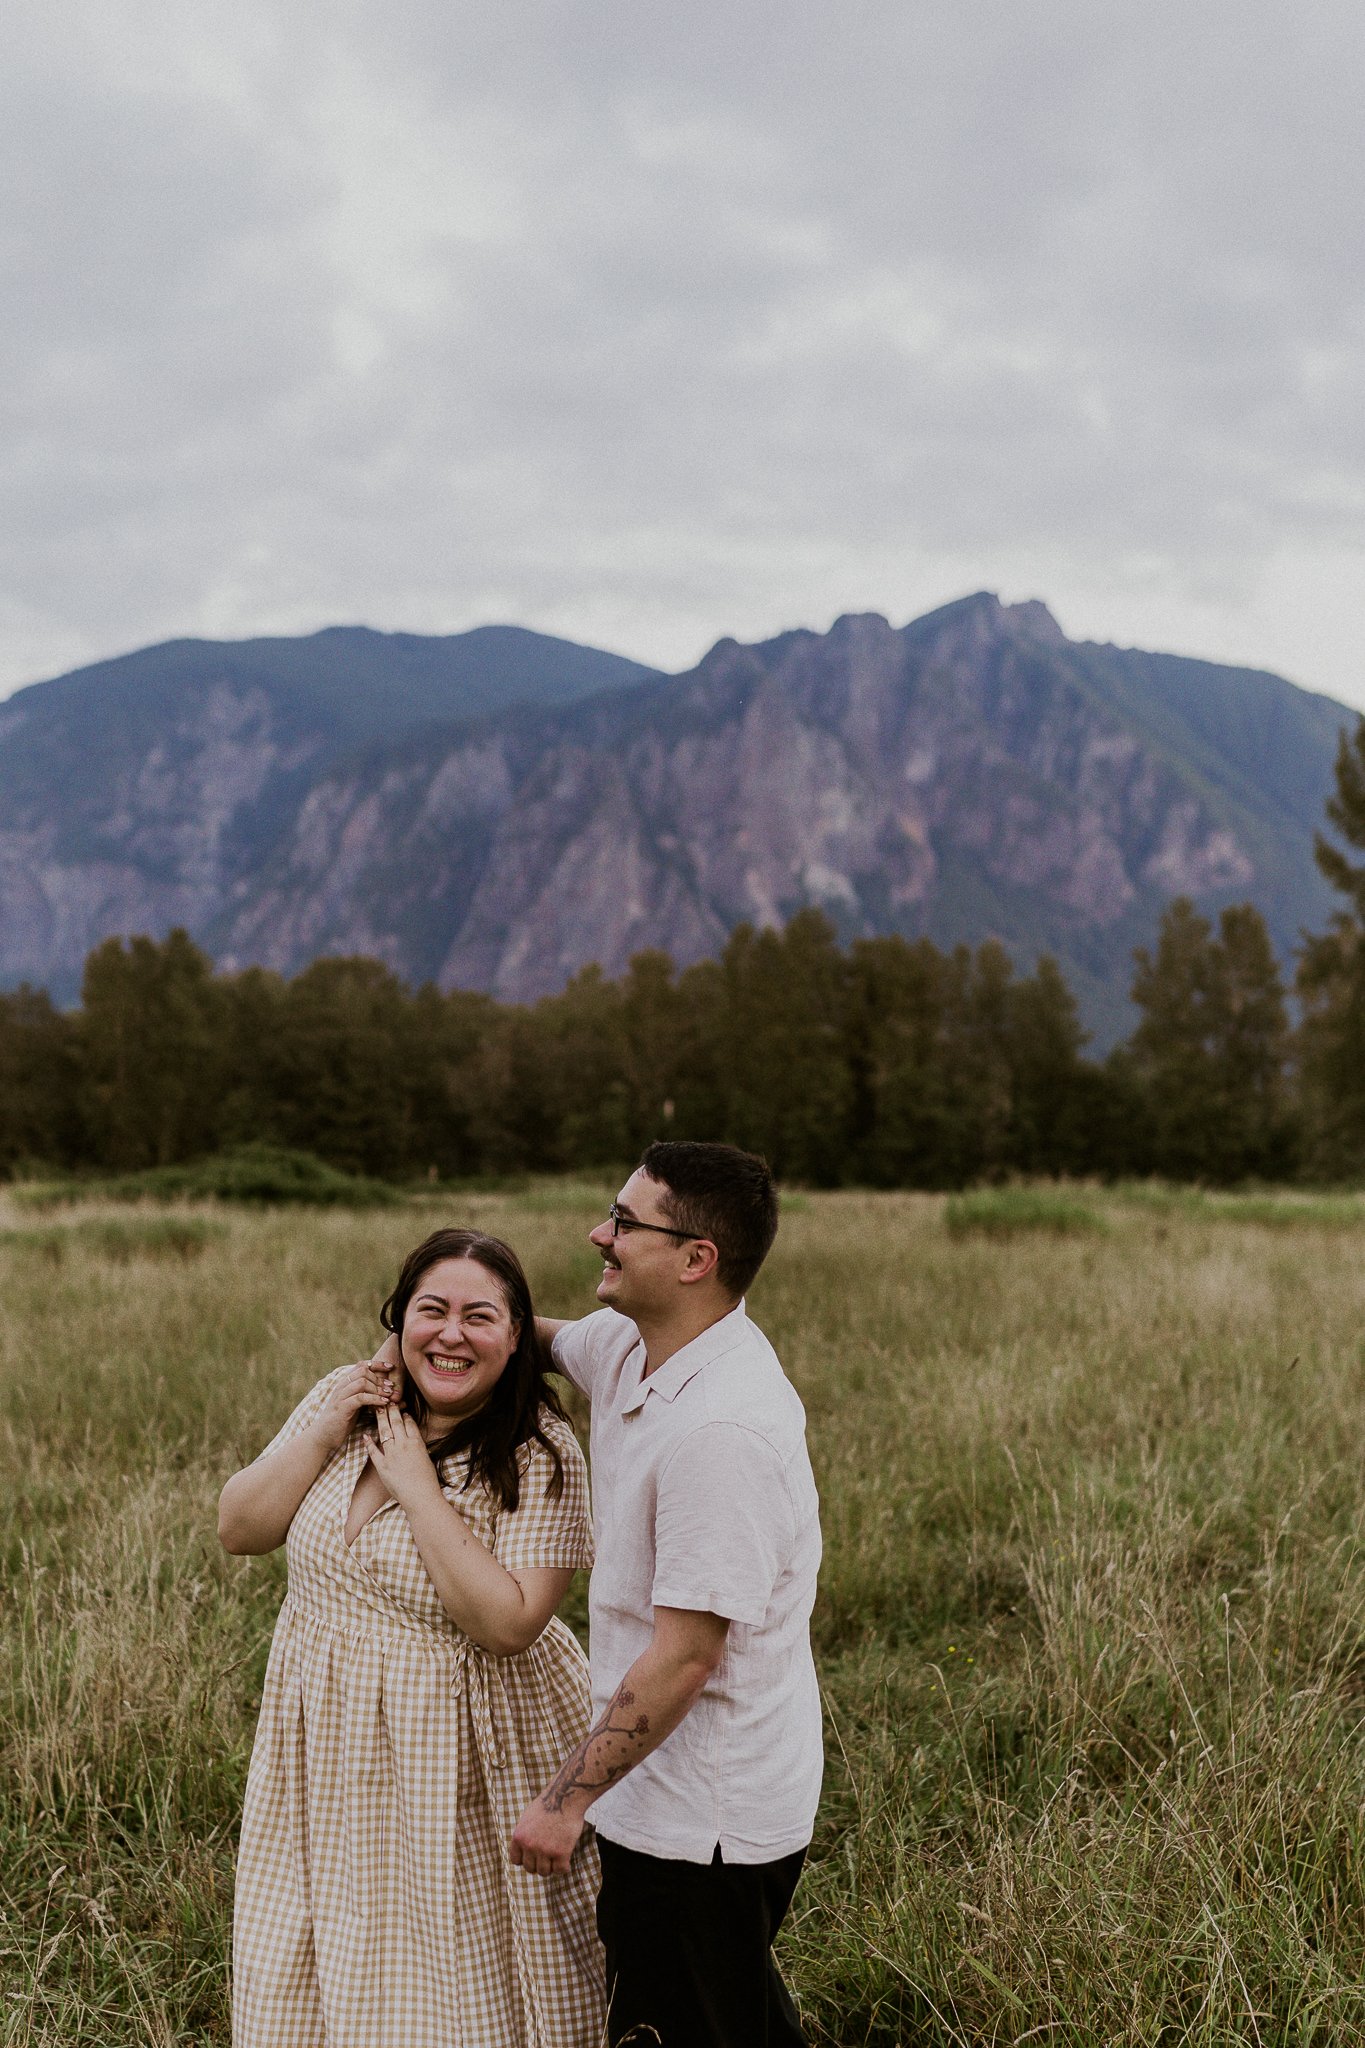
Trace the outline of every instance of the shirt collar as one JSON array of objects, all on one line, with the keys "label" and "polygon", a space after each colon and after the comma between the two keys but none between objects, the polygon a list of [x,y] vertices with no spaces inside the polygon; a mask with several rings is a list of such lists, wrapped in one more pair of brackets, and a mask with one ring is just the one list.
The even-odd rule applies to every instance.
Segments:
[{"label": "shirt collar", "polygon": [[[642,1376],[637,1386],[626,1395],[618,1411],[623,1415],[639,1410],[652,1392],[670,1404],[682,1389],[702,1368],[735,1348],[742,1342],[748,1327],[744,1300],[678,1351],[651,1375]],[[644,1347],[641,1339],[638,1345],[643,1373]]]}]

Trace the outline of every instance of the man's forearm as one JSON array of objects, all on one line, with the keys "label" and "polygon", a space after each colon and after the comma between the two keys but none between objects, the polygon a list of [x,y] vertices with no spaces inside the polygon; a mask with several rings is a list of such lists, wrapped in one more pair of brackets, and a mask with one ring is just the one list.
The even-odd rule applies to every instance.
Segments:
[{"label": "man's forearm", "polygon": [[728,1626],[725,1618],[708,1612],[657,1607],[652,1643],[633,1663],[598,1721],[566,1760],[551,1782],[524,1812],[511,1840],[511,1861],[543,1877],[568,1870],[590,1805],[661,1745],[686,1716],[723,1662]]},{"label": "man's forearm", "polygon": [[651,1753],[678,1727],[702,1692],[715,1666],[703,1659],[675,1660],[653,1643],[630,1668],[601,1717],[561,1767],[538,1801],[549,1812],[581,1819],[595,1799]]}]

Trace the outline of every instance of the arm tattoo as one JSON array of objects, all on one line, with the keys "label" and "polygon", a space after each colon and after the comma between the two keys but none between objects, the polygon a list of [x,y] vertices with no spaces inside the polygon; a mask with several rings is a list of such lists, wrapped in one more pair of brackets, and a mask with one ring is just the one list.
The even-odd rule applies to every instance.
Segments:
[{"label": "arm tattoo", "polygon": [[[648,1738],[650,1730],[649,1716],[644,1713],[620,1721],[612,1718],[619,1708],[628,1718],[628,1710],[635,1705],[635,1694],[623,1684],[599,1721],[565,1762],[541,1797],[548,1811],[559,1813],[574,1792],[587,1791],[595,1796],[625,1774],[637,1759],[637,1752],[628,1746]],[[589,1755],[596,1745],[609,1737],[618,1737],[627,1746],[615,1761],[598,1757],[590,1767]]]}]

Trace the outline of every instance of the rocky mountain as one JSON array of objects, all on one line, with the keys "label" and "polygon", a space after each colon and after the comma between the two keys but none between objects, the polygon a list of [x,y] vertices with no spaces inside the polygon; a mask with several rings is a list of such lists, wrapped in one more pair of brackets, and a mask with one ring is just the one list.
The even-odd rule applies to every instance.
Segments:
[{"label": "rocky mountain", "polygon": [[[1261,906],[1283,953],[1330,908],[1311,856],[1345,708],[1263,673],[1067,640],[1042,604],[1006,606],[980,593],[897,629],[873,614],[747,646],[722,640],[690,674],[665,678],[587,651],[520,635],[523,669],[482,679],[472,641],[346,634],[207,651],[203,642],[158,649],[155,676],[135,690],[117,662],[32,688],[0,709],[0,974],[74,990],[85,950],[106,932],[186,925],[226,968],[258,961],[289,973],[320,953],[372,953],[405,975],[528,1001],[591,961],[615,975],[641,947],[662,946],[681,964],[717,951],[738,921],[778,922],[806,903],[824,906],[843,935],[897,931],[950,943],[998,935],[1023,965],[1045,948],[1058,954],[1101,1043],[1124,1030],[1132,946],[1150,941],[1163,903],[1186,892],[1208,909],[1250,898]],[[465,694],[450,681],[458,648]]]},{"label": "rocky mountain", "polygon": [[449,637],[378,633],[362,628],[332,628],[304,638],[237,642],[175,641],[100,663],[21,691],[0,706],[0,986],[27,980],[49,987],[60,1001],[75,998],[86,951],[109,933],[164,932],[179,922],[201,938],[252,897],[255,878],[315,785],[364,748],[429,746],[423,735],[482,720],[514,705],[561,709],[587,694],[653,677],[656,672],[614,655],[514,627],[491,627]]}]

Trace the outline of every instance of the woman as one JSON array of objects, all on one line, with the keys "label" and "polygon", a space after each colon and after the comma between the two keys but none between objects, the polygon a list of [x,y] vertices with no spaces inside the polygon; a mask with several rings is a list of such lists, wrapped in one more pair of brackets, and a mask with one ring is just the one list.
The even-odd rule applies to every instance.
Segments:
[{"label": "woman", "polygon": [[238,1866],[234,1958],[234,2048],[594,2048],[601,2035],[604,1987],[593,1913],[599,1871],[591,1844],[563,1878],[539,1879],[509,1864],[506,1844],[520,1814],[589,1725],[586,1659],[555,1611],[576,1569],[591,1563],[585,1462],[552,1389],[521,1263],[505,1243],[470,1231],[441,1230],[410,1253],[380,1317],[400,1345],[401,1369],[376,1361],[341,1368],[317,1383],[260,1458],[229,1480],[220,1500],[220,1537],[229,1552],[259,1554],[287,1544],[288,1592],[275,1633],[247,1789]]}]

